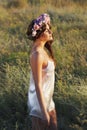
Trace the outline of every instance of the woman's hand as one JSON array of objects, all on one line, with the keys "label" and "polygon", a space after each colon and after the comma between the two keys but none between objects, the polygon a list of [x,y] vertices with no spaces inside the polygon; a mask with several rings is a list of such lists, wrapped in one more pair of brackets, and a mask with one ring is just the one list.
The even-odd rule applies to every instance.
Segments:
[{"label": "woman's hand", "polygon": [[44,116],[44,122],[48,127],[50,123],[50,116],[48,112],[46,112]]}]

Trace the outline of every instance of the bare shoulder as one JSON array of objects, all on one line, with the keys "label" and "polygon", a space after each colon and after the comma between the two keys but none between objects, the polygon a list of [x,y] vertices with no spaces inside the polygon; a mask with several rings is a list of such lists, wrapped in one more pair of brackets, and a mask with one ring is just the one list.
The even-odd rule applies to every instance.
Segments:
[{"label": "bare shoulder", "polygon": [[43,52],[39,49],[37,49],[31,52],[30,62],[38,62],[36,61],[41,62],[43,61]]}]

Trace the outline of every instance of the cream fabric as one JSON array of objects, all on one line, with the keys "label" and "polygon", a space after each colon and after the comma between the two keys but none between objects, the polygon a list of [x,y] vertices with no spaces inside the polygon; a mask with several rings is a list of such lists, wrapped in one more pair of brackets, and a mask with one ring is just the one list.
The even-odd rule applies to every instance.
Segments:
[{"label": "cream fabric", "polygon": [[[54,82],[55,78],[54,71],[55,67],[54,66],[54,62],[49,60],[48,62],[48,66],[44,69],[42,69],[42,90],[44,97],[46,105],[48,111],[50,111],[54,109],[55,109],[55,105],[52,96],[53,98],[54,86]],[[31,69],[30,76],[30,82],[28,94],[28,106],[30,113],[30,115],[38,117],[43,119],[43,117],[39,103],[36,92],[35,87],[34,79],[33,78],[32,70]]]}]

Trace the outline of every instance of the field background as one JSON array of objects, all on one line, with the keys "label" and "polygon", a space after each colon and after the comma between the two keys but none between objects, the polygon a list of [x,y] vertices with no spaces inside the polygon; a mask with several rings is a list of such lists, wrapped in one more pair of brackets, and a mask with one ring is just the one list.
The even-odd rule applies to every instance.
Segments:
[{"label": "field background", "polygon": [[56,68],[55,72],[56,78],[55,86],[54,99],[56,106],[57,113],[58,119],[58,124],[59,130],[87,130],[87,0],[0,0],[0,130],[30,130],[31,125],[31,121],[28,114],[27,103],[27,96],[29,84],[29,72],[30,68],[29,61],[29,56],[32,43],[27,39],[26,32],[29,22],[44,12],[49,14],[51,18],[51,22],[53,26],[52,28],[54,35],[54,42],[53,46],[56,59]]}]

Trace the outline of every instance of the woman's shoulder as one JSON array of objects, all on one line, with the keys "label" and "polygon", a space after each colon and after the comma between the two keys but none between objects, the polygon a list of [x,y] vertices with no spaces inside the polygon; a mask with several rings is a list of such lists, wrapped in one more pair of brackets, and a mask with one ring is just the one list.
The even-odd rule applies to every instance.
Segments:
[{"label": "woman's shoulder", "polygon": [[35,48],[37,49],[32,49],[30,54],[30,58],[32,56],[36,56],[43,55],[43,50],[40,48]]},{"label": "woman's shoulder", "polygon": [[34,61],[38,61],[36,60],[40,61],[38,62],[43,61],[43,51],[42,53],[41,49],[37,48],[39,49],[32,50],[30,54],[30,60],[31,62]]}]

